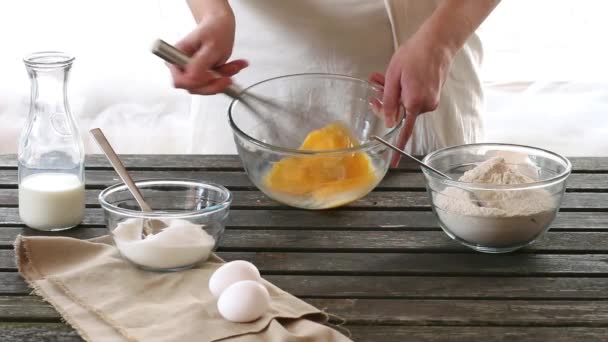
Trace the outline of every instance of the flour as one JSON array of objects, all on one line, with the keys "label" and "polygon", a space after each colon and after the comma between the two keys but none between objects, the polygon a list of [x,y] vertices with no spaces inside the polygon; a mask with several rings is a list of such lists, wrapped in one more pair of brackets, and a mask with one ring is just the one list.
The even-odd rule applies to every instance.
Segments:
[{"label": "flour", "polygon": [[[453,234],[470,244],[486,246],[502,247],[528,243],[543,232],[553,220],[556,214],[558,196],[553,195],[544,189],[488,190],[473,190],[474,194],[469,191],[454,187],[447,187],[441,192],[433,193],[437,215],[444,226]],[[482,163],[458,179],[463,182],[481,184],[512,185],[531,183],[536,181],[505,161],[503,157],[494,157]]]},{"label": "flour", "polygon": [[459,181],[470,183],[485,184],[500,184],[504,185],[511,184],[522,184],[535,182],[533,179],[521,173],[507,163],[503,157],[493,157],[481,163],[471,170],[467,171],[459,179]]},{"label": "flour", "polygon": [[143,228],[143,220],[134,218],[121,222],[112,232],[117,247],[123,256],[138,265],[153,269],[166,269],[186,267],[208,258],[215,244],[215,239],[203,230],[202,225],[197,225],[185,220],[179,219],[163,220],[168,226],[158,233],[142,238]]}]

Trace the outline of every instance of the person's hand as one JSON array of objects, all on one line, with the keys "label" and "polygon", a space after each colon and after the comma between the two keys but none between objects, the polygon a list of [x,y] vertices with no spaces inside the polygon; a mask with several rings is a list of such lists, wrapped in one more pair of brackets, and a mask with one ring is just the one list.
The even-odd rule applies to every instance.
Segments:
[{"label": "person's hand", "polygon": [[[431,37],[426,36],[423,32],[418,32],[400,47],[393,56],[390,62],[385,76],[375,73],[370,77],[370,81],[384,86],[383,105],[387,127],[394,127],[399,117],[401,103],[405,107],[406,113],[405,123],[400,133],[397,145],[402,150],[410,138],[418,115],[435,110],[439,103],[440,93],[449,71],[453,56],[450,50],[443,47],[439,44],[434,43]],[[401,154],[395,154],[391,164],[396,167],[400,158]]]},{"label": "person's hand", "polygon": [[210,95],[222,92],[231,82],[230,77],[236,74],[248,65],[245,60],[236,60],[226,63],[233,50],[235,31],[235,19],[231,11],[223,15],[209,15],[201,19],[197,27],[174,46],[192,58],[183,70],[173,65],[169,65],[175,87],[185,89],[193,94]]}]

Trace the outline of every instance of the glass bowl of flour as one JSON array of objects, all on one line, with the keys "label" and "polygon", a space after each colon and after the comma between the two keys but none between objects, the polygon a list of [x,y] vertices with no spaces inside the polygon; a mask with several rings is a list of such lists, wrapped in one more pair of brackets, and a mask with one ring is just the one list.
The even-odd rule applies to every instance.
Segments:
[{"label": "glass bowl of flour", "polygon": [[[122,257],[140,268],[153,271],[176,271],[190,268],[199,263],[206,261],[217,246],[223,234],[232,198],[231,193],[223,186],[206,182],[183,180],[144,180],[135,183],[154,212],[142,212],[139,206],[124,184],[111,186],[100,193],[99,201],[104,211],[105,222]],[[154,224],[150,225],[150,220],[154,220]]]},{"label": "glass bowl of flour", "polygon": [[432,206],[442,228],[448,236],[464,245],[481,252],[494,253],[510,252],[531,244],[546,232],[555,218],[560,206],[566,187],[566,181],[571,171],[571,164],[568,159],[555,153],[534,147],[504,144],[468,144],[442,149],[425,156],[424,162],[449,175],[454,180],[447,180],[430,171],[423,169]]}]

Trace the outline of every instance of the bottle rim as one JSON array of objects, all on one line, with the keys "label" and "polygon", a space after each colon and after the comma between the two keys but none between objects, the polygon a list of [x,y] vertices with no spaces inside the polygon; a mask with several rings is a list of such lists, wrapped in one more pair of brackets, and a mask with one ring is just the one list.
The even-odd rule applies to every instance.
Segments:
[{"label": "bottle rim", "polygon": [[43,51],[29,54],[23,60],[25,64],[29,67],[40,68],[49,68],[47,69],[64,67],[72,64],[75,59],[75,57],[67,53],[58,51]]}]

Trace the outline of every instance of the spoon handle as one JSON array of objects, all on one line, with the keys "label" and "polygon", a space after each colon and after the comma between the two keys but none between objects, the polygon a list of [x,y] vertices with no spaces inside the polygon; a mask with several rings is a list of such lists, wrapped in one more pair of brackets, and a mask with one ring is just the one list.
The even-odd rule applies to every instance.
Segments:
[{"label": "spoon handle", "polygon": [[417,163],[422,167],[435,173],[442,177],[443,177],[447,179],[451,179],[452,178],[442,172],[426,164],[425,163],[406,152],[402,150],[391,144],[385,140],[377,136],[373,136],[373,140],[374,139],[378,141],[384,145],[405,156],[411,159]]},{"label": "spoon handle", "polygon": [[90,132],[101,149],[123,182],[125,183],[139,205],[144,212],[151,212],[152,210],[150,206],[145,201],[141,193],[131,178],[123,164],[106,138],[102,131],[98,128],[90,129]]}]

